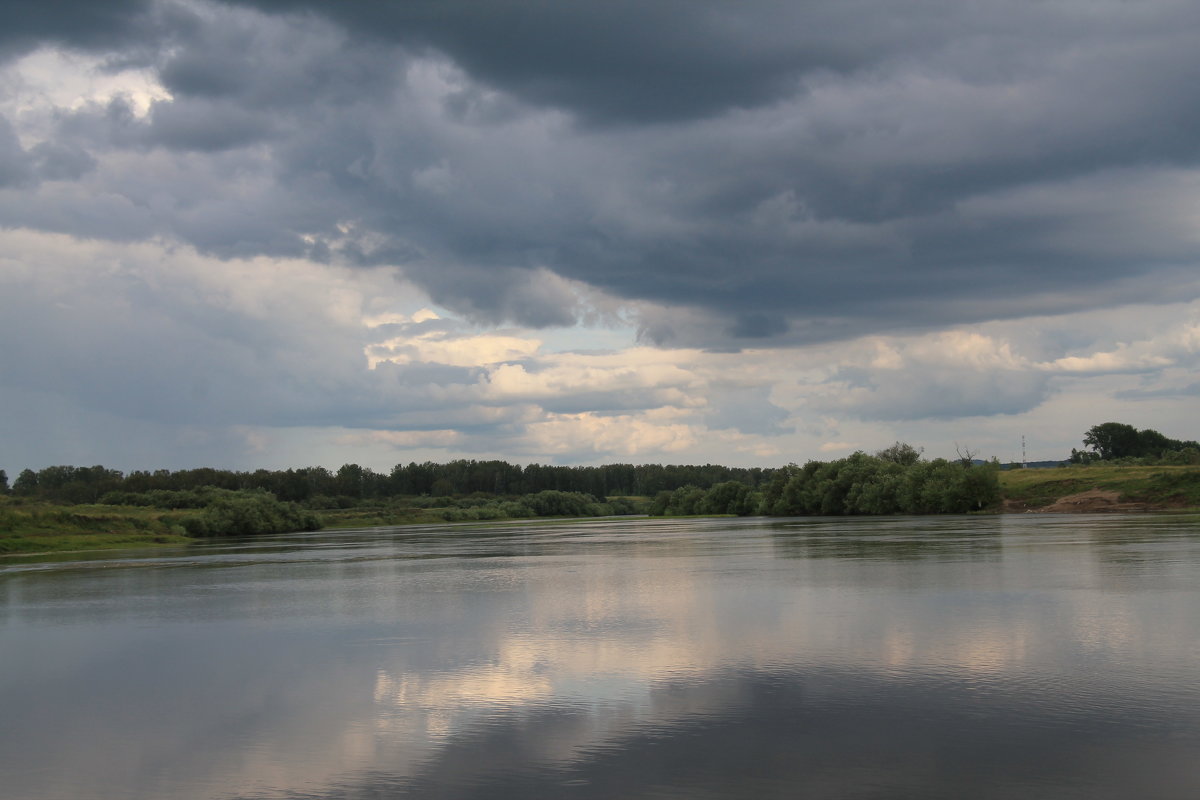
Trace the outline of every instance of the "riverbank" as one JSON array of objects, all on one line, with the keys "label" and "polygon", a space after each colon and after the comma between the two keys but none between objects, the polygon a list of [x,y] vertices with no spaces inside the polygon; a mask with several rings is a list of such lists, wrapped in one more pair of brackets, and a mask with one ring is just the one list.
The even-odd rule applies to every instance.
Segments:
[{"label": "riverbank", "polygon": [[1090,465],[1042,469],[1008,470],[1000,474],[1002,497],[1001,510],[1005,512],[1087,513],[1152,512],[1200,510],[1200,466],[1120,466]]},{"label": "riverbank", "polygon": [[195,540],[187,536],[180,523],[182,514],[159,509],[118,507],[101,505],[76,505],[72,506],[27,502],[14,502],[0,497],[0,556],[105,549],[116,549],[186,544]]},{"label": "riverbank", "polygon": [[[1007,470],[999,474],[1002,498],[998,511],[1009,513],[1040,512],[1047,513],[1160,512],[1200,510],[1200,466],[1115,466],[1093,465],[1044,469]],[[196,540],[186,535],[186,517],[198,514],[199,510],[105,505],[57,505],[0,497],[0,556],[109,549],[142,548],[185,545]],[[444,510],[390,503],[385,505],[319,511],[322,525],[329,530],[390,525],[436,524],[447,521]]]},{"label": "riverbank", "polygon": [[[206,508],[183,508],[167,509],[149,506],[93,504],[65,505],[0,496],[0,557],[114,549],[187,545],[201,538],[188,533],[203,527],[196,523],[206,518]],[[577,505],[540,510],[563,513],[538,515],[525,505],[495,498],[486,500],[479,498],[461,500],[458,505],[428,507],[428,498],[411,498],[411,505],[394,501],[304,512],[320,520],[316,528],[332,530],[395,526],[474,522],[482,524],[501,524],[535,519],[540,521],[571,518],[594,518],[598,516],[632,512],[628,503],[596,504],[591,509]]]}]

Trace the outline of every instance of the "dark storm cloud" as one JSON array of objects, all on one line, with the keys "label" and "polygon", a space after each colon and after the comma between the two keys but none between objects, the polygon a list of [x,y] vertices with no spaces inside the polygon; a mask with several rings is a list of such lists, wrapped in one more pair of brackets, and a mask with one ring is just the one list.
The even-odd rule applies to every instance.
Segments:
[{"label": "dark storm cloud", "polygon": [[580,0],[536,4],[523,0],[383,3],[359,0],[329,4],[310,0],[249,0],[243,4],[269,11],[304,11],[328,16],[360,35],[438,50],[485,83],[515,94],[531,104],[564,107],[592,122],[656,122],[695,118],[733,107],[761,105],[790,93],[798,76],[812,70],[846,70],[869,63],[880,56],[868,38],[845,36],[854,17],[831,4],[810,4],[796,10],[779,3],[741,3],[737,9],[720,2],[618,0],[602,3]]},{"label": "dark storm cloud", "polygon": [[392,52],[353,38],[317,18],[291,17],[281,20],[264,19],[252,13],[224,13],[213,19],[200,12],[191,15],[177,10],[172,36],[175,46],[159,64],[158,75],[164,87],[175,96],[212,99],[228,98],[261,110],[308,106],[312,102],[355,103],[388,88],[395,77]]},{"label": "dark storm cloud", "polygon": [[10,0],[4,4],[3,24],[0,28],[0,58],[24,51],[44,42],[48,42],[77,48],[103,50],[130,45],[143,33],[139,28],[152,4],[149,0]]},{"label": "dark storm cloud", "polygon": [[[10,222],[84,233],[126,201],[129,221],[110,235],[152,228],[220,256],[269,254],[398,266],[439,303],[482,323],[569,324],[582,310],[563,276],[623,300],[652,301],[637,320],[649,341],[720,348],[817,340],[1169,299],[1198,290],[1185,276],[1200,255],[1186,210],[1197,202],[1200,130],[1200,5],[1166,2],[1102,7],[1079,3],[917,3],[773,2],[338,2],[250,0],[220,4],[92,3],[93,28],[40,18],[4,35],[103,51],[110,66],[148,64],[171,95],[138,119],[121,100],[60,114],[54,139],[34,155],[38,176],[84,180],[102,210],[86,210],[82,199],[45,209],[49,196],[12,198]],[[0,131],[0,180],[26,180],[32,168],[24,151]],[[146,168],[104,169],[104,151],[142,153]]]}]

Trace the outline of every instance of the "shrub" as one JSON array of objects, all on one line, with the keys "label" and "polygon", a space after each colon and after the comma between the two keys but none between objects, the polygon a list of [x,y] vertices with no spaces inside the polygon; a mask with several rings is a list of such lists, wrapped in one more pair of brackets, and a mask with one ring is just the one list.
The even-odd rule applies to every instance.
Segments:
[{"label": "shrub", "polygon": [[318,530],[321,526],[319,518],[310,511],[301,509],[293,503],[282,503],[269,493],[259,491],[229,492],[216,497],[199,515],[185,518],[182,523],[189,535],[200,537],[229,536],[244,536],[279,533],[304,530]]},{"label": "shrub", "polygon": [[538,516],[595,516],[594,510],[595,498],[590,495],[578,492],[565,492],[553,490],[545,490],[534,494],[525,496],[521,501]]}]

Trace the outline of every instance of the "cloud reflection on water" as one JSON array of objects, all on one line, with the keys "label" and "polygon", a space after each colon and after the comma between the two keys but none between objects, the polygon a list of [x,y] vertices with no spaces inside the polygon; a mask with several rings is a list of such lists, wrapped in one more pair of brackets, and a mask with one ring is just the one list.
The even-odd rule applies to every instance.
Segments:
[{"label": "cloud reflection on water", "polygon": [[[633,522],[416,532],[317,535],[300,548],[214,549],[191,565],[61,569],[4,574],[0,695],[9,725],[0,737],[0,773],[21,797],[137,798],[630,797],[846,796],[846,789],[926,797],[1009,797],[1052,790],[1059,796],[1124,797],[1152,778],[1169,798],[1199,789],[1197,778],[1178,767],[1200,741],[1200,718],[1193,675],[1198,634],[1194,616],[1197,564],[1196,538],[1137,530],[1122,541],[1118,521],[1020,519]],[[1141,554],[1139,571],[1115,578],[1108,568],[1126,547]]]}]

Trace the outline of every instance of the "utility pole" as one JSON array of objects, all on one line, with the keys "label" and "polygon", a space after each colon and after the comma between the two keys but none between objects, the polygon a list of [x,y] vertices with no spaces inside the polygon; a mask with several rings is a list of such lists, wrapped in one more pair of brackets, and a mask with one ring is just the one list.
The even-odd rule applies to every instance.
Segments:
[{"label": "utility pole", "polygon": [[1027,468],[1026,447],[1025,435],[1021,435],[1022,457],[1022,467],[1023,469]]}]

